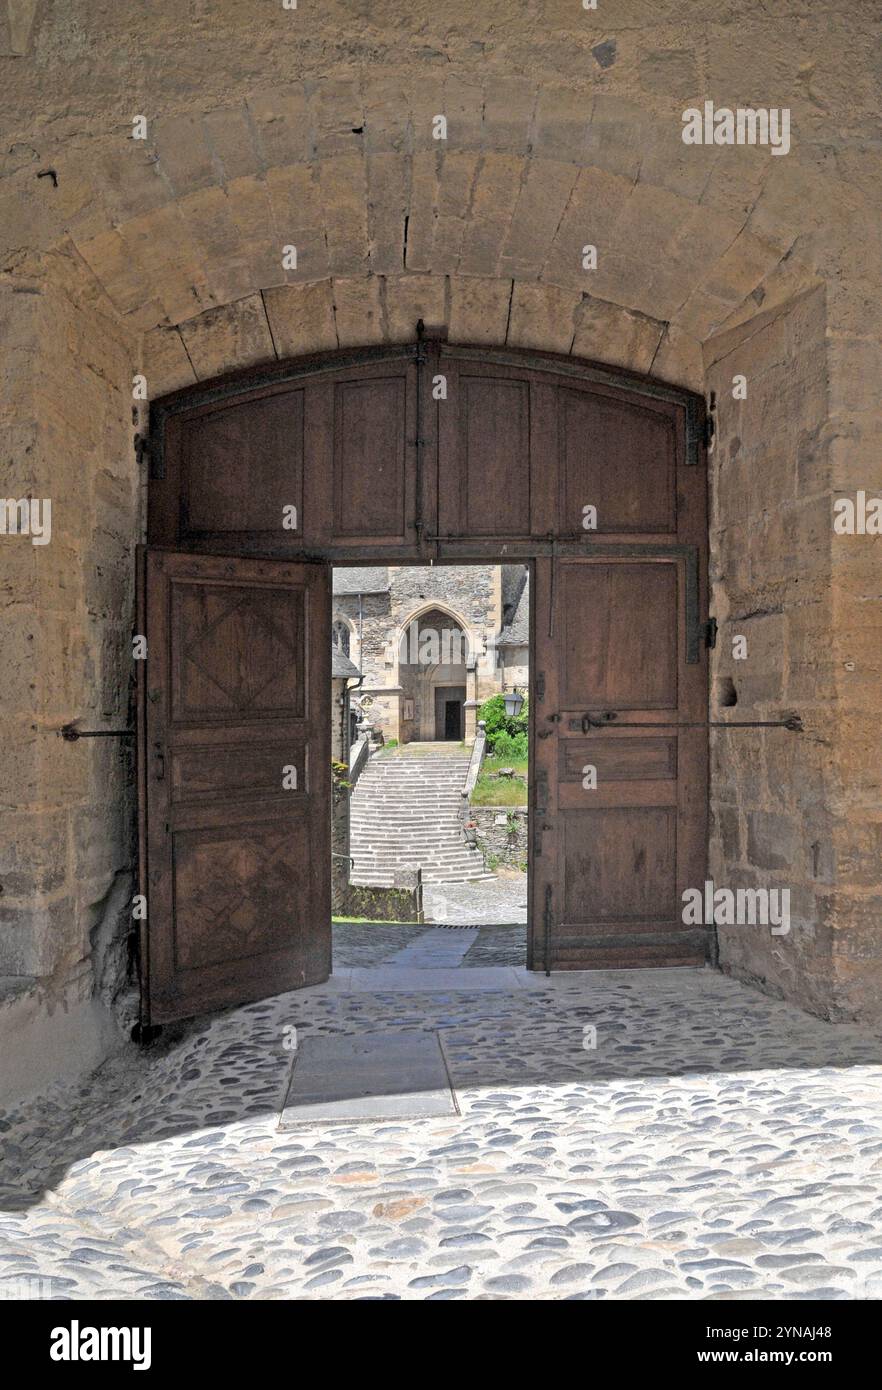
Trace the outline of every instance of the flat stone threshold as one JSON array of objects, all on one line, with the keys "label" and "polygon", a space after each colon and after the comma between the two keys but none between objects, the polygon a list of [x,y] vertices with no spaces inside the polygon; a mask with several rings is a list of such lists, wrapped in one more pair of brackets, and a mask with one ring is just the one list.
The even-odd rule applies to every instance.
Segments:
[{"label": "flat stone threshold", "polygon": [[621,971],[557,971],[548,976],[540,971],[529,971],[522,967],[421,968],[387,964],[370,968],[345,968],[332,974],[328,981],[312,988],[318,991],[345,993],[404,992],[451,992],[470,993],[503,992],[509,993],[551,988],[557,990],[575,989],[584,990],[587,985],[601,977],[620,975],[630,979],[648,976],[658,978],[675,972],[678,977],[703,975],[706,967],[668,967]]},{"label": "flat stone threshold", "polygon": [[294,1059],[289,1087],[278,1123],[279,1131],[292,1131],[306,1124],[429,1118],[459,1115],[439,1032],[435,1030],[386,1031],[305,1038]]}]

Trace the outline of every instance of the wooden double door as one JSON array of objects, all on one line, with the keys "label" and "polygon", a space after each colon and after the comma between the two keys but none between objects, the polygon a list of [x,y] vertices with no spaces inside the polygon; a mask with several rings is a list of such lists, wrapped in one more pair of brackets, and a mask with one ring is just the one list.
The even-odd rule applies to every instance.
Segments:
[{"label": "wooden double door", "polygon": [[[527,965],[536,970],[695,964],[705,959],[707,933],[682,926],[682,892],[704,883],[707,816],[706,487],[699,401],[566,359],[419,345],[380,354],[282,365],[267,375],[194,388],[157,405],[152,425],[148,546],[141,554],[141,630],[149,641],[139,687],[141,853],[143,1022],[161,1022],[319,982],[330,972],[330,680],[332,564],[526,562],[531,568],[530,914]],[[432,392],[440,375],[447,395]]]}]

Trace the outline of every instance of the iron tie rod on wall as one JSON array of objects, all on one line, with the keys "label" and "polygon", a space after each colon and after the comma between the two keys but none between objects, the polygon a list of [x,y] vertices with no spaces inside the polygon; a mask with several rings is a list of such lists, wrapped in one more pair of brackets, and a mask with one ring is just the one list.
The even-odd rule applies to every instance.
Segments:
[{"label": "iron tie rod on wall", "polygon": [[60,731],[62,738],[69,742],[77,741],[81,738],[104,737],[125,737],[134,736],[135,731],[130,729],[122,730],[108,730],[98,731],[80,730],[76,728],[76,721],[63,726]]}]

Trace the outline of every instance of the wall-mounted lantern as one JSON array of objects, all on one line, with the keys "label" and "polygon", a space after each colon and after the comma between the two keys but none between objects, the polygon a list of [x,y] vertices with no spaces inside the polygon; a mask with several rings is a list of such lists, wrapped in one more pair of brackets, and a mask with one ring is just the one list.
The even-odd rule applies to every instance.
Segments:
[{"label": "wall-mounted lantern", "polygon": [[516,689],[503,694],[506,715],[510,717],[517,717],[519,714],[523,705],[524,697],[522,693]]}]

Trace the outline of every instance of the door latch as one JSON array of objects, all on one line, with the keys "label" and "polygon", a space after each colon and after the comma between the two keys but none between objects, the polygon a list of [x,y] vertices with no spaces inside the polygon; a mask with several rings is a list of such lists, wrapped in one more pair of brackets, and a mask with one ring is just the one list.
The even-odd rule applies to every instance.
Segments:
[{"label": "door latch", "polygon": [[596,728],[603,727],[617,720],[618,716],[616,711],[605,711],[596,716],[587,713],[581,717],[581,730],[583,734],[587,734],[590,728]]}]

